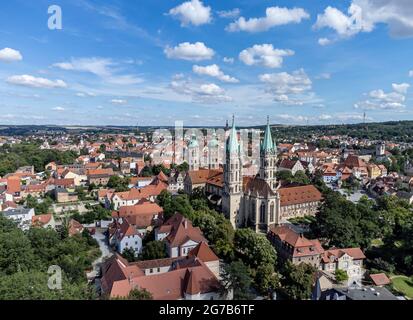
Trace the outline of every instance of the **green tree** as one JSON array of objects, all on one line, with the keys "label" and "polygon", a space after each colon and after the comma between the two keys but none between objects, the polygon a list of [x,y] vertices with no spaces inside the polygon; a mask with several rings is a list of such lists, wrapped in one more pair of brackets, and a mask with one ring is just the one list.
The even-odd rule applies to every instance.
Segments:
[{"label": "green tree", "polygon": [[152,294],[148,291],[145,289],[140,289],[142,290],[136,289],[132,289],[134,290],[131,290],[128,296],[128,300],[152,300],[153,298]]},{"label": "green tree", "polygon": [[281,281],[283,291],[290,299],[295,300],[301,300],[310,299],[312,291],[312,287],[314,282],[314,275],[317,270],[309,264],[302,263],[297,266],[287,262],[286,270],[283,278]]},{"label": "green tree", "polygon": [[280,278],[278,273],[275,272],[274,267],[275,266],[267,264],[265,265],[258,266],[254,279],[255,285],[257,289],[260,293],[264,295],[268,295],[270,292],[279,287],[280,282]]},{"label": "green tree", "polygon": [[228,294],[231,290],[233,293],[233,298],[236,300],[247,300],[252,298],[251,290],[252,282],[251,273],[249,268],[239,260],[238,261],[234,261],[228,264],[225,264],[221,275],[222,279],[222,289],[224,294]]},{"label": "green tree", "polygon": [[247,265],[254,269],[261,265],[275,265],[277,257],[275,249],[264,235],[259,234],[255,232],[251,229],[238,229],[235,233],[234,243],[235,251]]},{"label": "green tree", "polygon": [[145,246],[142,251],[141,258],[143,260],[150,260],[166,258],[167,256],[165,243],[162,241],[152,241],[148,243]]},{"label": "green tree", "polygon": [[124,258],[129,262],[133,262],[137,261],[137,256],[136,258],[135,250],[132,248],[125,248],[122,253],[122,257]]},{"label": "green tree", "polygon": [[337,269],[334,274],[335,274],[335,278],[339,283],[343,283],[349,279],[347,272],[345,270]]}]

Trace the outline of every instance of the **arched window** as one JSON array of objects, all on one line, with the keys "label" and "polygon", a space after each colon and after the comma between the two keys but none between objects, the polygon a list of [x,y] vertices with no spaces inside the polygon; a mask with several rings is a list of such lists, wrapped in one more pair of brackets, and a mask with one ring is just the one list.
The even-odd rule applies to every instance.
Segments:
[{"label": "arched window", "polygon": [[273,201],[270,206],[270,222],[274,222],[274,211],[275,207]]},{"label": "arched window", "polygon": [[265,223],[265,203],[263,202],[261,203],[260,212],[260,223]]}]

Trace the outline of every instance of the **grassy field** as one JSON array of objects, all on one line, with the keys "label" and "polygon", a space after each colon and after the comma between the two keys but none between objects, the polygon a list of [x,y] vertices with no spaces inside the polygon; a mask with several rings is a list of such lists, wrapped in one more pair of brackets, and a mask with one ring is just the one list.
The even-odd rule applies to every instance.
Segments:
[{"label": "grassy field", "polygon": [[394,276],[391,278],[392,282],[393,288],[398,291],[402,293],[407,297],[410,299],[413,299],[413,279],[405,276]]}]

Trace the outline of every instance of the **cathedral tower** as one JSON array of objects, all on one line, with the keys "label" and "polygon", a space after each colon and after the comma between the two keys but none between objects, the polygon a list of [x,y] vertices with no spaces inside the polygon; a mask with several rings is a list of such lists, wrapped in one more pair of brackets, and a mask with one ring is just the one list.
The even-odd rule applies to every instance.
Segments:
[{"label": "cathedral tower", "polygon": [[199,164],[200,160],[199,153],[200,152],[199,148],[199,144],[198,142],[195,134],[193,134],[189,143],[188,148],[188,150],[189,170],[194,171],[198,171],[199,169]]},{"label": "cathedral tower", "polygon": [[243,224],[243,219],[241,216],[241,201],[243,192],[242,188],[243,178],[242,172],[241,149],[238,138],[238,134],[235,127],[235,122],[233,118],[232,130],[231,128],[226,145],[226,154],[224,168],[224,186],[222,204],[223,211],[227,218],[229,218],[234,228],[235,228]]},{"label": "cathedral tower", "polygon": [[217,137],[215,130],[214,131],[212,135],[212,138],[208,145],[208,163],[209,169],[219,169],[219,145]]},{"label": "cathedral tower", "polygon": [[277,186],[277,180],[276,176],[277,168],[276,166],[277,162],[277,153],[276,146],[274,142],[272,137],[271,130],[269,122],[269,118],[268,116],[264,139],[261,145],[260,156],[260,164],[259,177],[267,182],[273,191],[275,191]]}]

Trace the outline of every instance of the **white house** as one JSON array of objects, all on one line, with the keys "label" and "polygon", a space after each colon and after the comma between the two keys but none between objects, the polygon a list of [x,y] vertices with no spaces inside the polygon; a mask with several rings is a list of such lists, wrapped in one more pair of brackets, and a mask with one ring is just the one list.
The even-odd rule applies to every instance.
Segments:
[{"label": "white house", "polygon": [[141,234],[137,231],[135,227],[128,222],[127,218],[120,218],[118,222],[116,230],[112,238],[111,242],[116,248],[117,252],[122,253],[126,249],[133,249],[135,252],[135,256],[142,252],[142,238]]},{"label": "white house", "polygon": [[169,257],[173,258],[174,257],[187,256],[190,251],[196,247],[202,242],[208,242],[203,236],[201,230],[197,227],[193,227],[192,223],[188,219],[184,218],[181,214],[176,214],[167,221],[167,222],[155,230],[155,240],[160,241],[165,240]]},{"label": "white house", "polygon": [[28,230],[30,227],[32,223],[32,219],[35,215],[35,212],[33,208],[27,208],[19,207],[21,208],[11,209],[2,212],[3,216],[18,223],[18,227],[23,230]]}]

